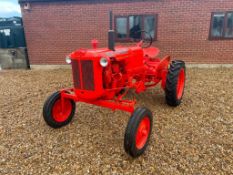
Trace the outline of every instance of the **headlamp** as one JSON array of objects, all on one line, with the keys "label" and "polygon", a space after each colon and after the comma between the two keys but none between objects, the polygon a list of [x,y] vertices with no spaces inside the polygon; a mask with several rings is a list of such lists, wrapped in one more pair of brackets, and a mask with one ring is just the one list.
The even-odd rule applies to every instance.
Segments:
[{"label": "headlamp", "polygon": [[108,59],[103,57],[103,58],[100,59],[100,65],[103,67],[107,67],[109,63]]},{"label": "headlamp", "polygon": [[67,64],[71,64],[71,59],[68,55],[65,59],[65,60]]}]

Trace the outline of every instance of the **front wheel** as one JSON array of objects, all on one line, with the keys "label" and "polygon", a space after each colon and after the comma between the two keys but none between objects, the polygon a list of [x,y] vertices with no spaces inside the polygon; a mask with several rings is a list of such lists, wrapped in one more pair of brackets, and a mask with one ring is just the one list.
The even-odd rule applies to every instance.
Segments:
[{"label": "front wheel", "polygon": [[172,62],[168,71],[166,82],[165,92],[166,96],[166,101],[168,105],[172,106],[176,106],[180,105],[184,93],[186,74],[185,63],[182,61],[175,60],[177,61],[172,61]]},{"label": "front wheel", "polygon": [[55,128],[59,128],[66,125],[71,122],[72,119],[75,113],[76,106],[74,101],[70,99],[65,99],[64,97],[63,110],[62,107],[61,92],[56,92],[50,96],[46,101],[44,104],[43,111],[43,116],[45,121],[50,127]]},{"label": "front wheel", "polygon": [[134,112],[129,120],[125,133],[124,144],[125,151],[131,156],[133,157],[137,157],[143,154],[148,144],[151,133],[152,127],[152,115],[151,111],[146,108],[137,108]]}]

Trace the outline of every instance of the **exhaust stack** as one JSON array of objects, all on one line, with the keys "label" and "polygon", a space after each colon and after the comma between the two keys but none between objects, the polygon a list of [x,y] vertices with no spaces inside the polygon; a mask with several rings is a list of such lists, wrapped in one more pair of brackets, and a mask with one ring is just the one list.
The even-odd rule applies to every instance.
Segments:
[{"label": "exhaust stack", "polygon": [[110,28],[108,32],[108,48],[113,51],[115,51],[115,31],[113,30],[112,19],[113,18],[112,11],[111,12],[110,10],[109,15],[110,21],[109,19],[110,24]]}]

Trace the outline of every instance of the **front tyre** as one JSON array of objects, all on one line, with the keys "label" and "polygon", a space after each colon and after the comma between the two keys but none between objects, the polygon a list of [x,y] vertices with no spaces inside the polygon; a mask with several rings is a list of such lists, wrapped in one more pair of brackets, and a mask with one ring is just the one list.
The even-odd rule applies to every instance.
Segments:
[{"label": "front tyre", "polygon": [[152,115],[151,111],[146,108],[137,108],[133,113],[130,119],[129,120],[125,133],[124,144],[125,151],[131,156],[135,158],[143,154],[148,144],[151,133],[153,120],[152,119]]},{"label": "front tyre", "polygon": [[175,60],[177,61],[172,61],[172,62],[168,71],[166,82],[165,93],[166,97],[166,101],[168,105],[173,106],[177,106],[181,103],[184,92],[185,85],[186,73],[185,63],[183,61]]},{"label": "front tyre", "polygon": [[66,125],[71,122],[72,119],[75,113],[76,106],[74,101],[73,100],[64,98],[64,106],[62,111],[62,107],[61,94],[60,92],[56,92],[50,96],[46,101],[44,104],[43,111],[43,117],[45,121],[50,127],[55,128],[59,128]]}]

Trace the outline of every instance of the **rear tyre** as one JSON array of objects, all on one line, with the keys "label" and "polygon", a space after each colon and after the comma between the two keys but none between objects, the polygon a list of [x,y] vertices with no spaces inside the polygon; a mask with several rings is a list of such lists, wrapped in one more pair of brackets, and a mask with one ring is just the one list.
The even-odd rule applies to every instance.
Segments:
[{"label": "rear tyre", "polygon": [[64,111],[62,111],[61,102],[61,94],[60,92],[56,92],[50,96],[46,101],[44,104],[43,111],[43,117],[45,121],[50,127],[55,128],[59,128],[66,125],[71,122],[72,119],[75,113],[76,106],[74,101],[70,99],[64,99]]},{"label": "rear tyre", "polygon": [[152,129],[152,125],[153,121],[152,119],[152,115],[151,111],[146,108],[137,108],[133,113],[130,119],[129,120],[125,133],[124,144],[125,151],[131,156],[135,158],[143,154],[148,144]]},{"label": "rear tyre", "polygon": [[186,70],[185,66],[185,62],[177,60],[176,61],[172,61],[172,62],[168,71],[166,82],[165,92],[166,98],[166,103],[171,106],[175,106],[173,107],[180,105],[184,92],[185,84]]}]

